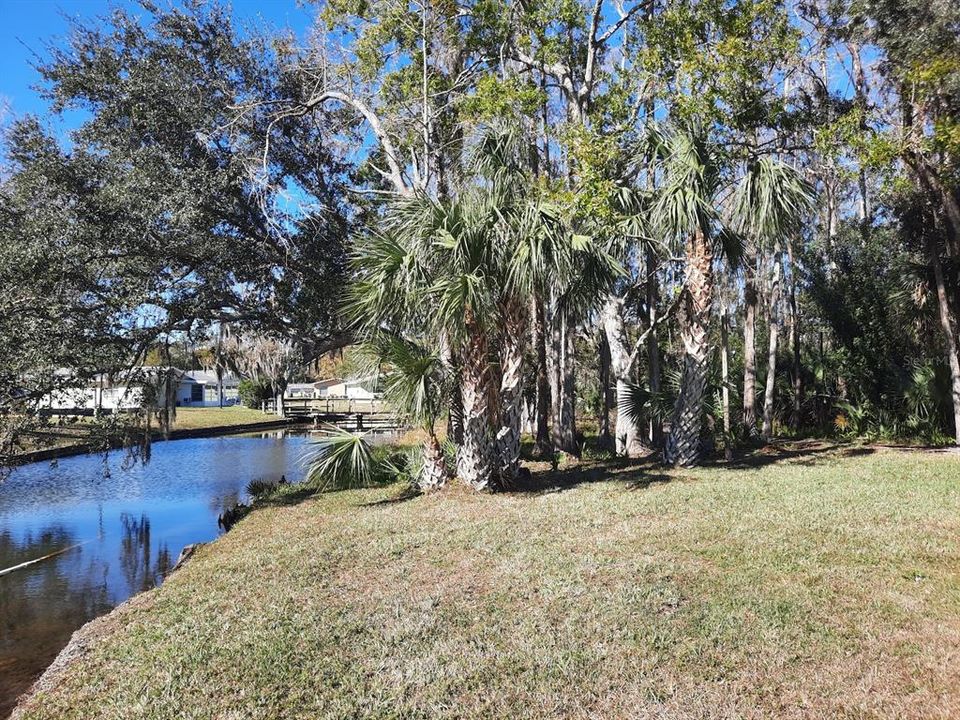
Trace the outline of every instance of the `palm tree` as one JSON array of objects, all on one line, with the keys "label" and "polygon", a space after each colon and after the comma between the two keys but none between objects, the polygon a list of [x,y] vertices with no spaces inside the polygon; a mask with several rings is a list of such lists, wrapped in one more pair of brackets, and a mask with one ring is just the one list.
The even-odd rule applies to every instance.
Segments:
[{"label": "palm tree", "polygon": [[[570,225],[557,208],[531,197],[529,181],[521,161],[523,148],[509,132],[493,129],[481,135],[470,163],[477,174],[456,196],[437,202],[419,194],[389,206],[381,233],[371,235],[360,247],[353,261],[357,274],[347,307],[359,335],[373,341],[386,332],[420,348],[436,347],[441,356],[457,355],[456,373],[443,373],[457,379],[463,415],[463,437],[458,449],[457,475],[476,489],[492,488],[500,481],[509,483],[519,468],[523,366],[530,322],[530,295],[561,284],[565,289],[563,311],[584,304],[580,294],[605,271],[604,255],[594,252],[592,239],[570,233]],[[429,369],[431,382],[440,377],[438,366],[421,354],[422,365],[411,367],[407,384]]]},{"label": "palm tree", "polygon": [[385,364],[386,370],[382,379],[385,399],[396,413],[419,426],[426,433],[427,438],[422,448],[422,464],[417,484],[422,491],[435,490],[444,486],[450,476],[441,445],[436,433],[436,424],[443,411],[443,402],[449,383],[444,364],[438,351],[428,350],[425,346],[391,333],[381,332],[365,340],[361,348],[377,369]]},{"label": "palm tree", "polygon": [[516,209],[511,223],[512,235],[508,240],[508,275],[504,288],[501,315],[503,325],[501,394],[503,403],[503,421],[499,436],[505,476],[510,479],[514,475],[519,461],[522,363],[529,327],[538,320],[530,315],[539,311],[535,304],[552,293],[556,302],[556,310],[575,318],[589,311],[600,291],[619,270],[619,266],[590,237],[573,232],[569,218],[554,204],[530,198]]},{"label": "palm tree", "polygon": [[802,219],[810,211],[813,200],[813,190],[795,169],[771,157],[765,156],[748,161],[747,170],[736,190],[734,201],[734,213],[739,231],[754,242],[761,249],[772,250],[772,275],[770,289],[770,310],[768,367],[764,399],[762,435],[767,441],[772,437],[778,332],[777,311],[782,271],[782,248],[792,234],[799,231]]},{"label": "palm tree", "polygon": [[[642,425],[645,413],[643,406],[649,396],[637,383],[636,370],[645,342],[655,336],[656,326],[668,316],[656,317],[656,310],[651,314],[649,306],[655,304],[654,294],[649,286],[656,273],[656,258],[662,254],[651,235],[650,221],[652,194],[623,186],[614,197],[615,206],[621,218],[610,244],[611,250],[619,257],[639,267],[637,276],[615,284],[604,298],[600,313],[600,320],[610,352],[610,368],[614,381],[616,397],[615,451],[619,456],[638,457],[649,452],[643,436]],[[631,318],[628,309],[637,304],[636,299],[641,292],[649,305],[636,313],[640,326],[644,328],[637,340],[631,340],[628,329]],[[659,146],[660,136],[656,131],[650,133],[635,155],[649,162]],[[655,377],[659,356],[651,365],[650,391],[655,392]],[[652,172],[652,162],[647,169]]]},{"label": "palm tree", "polygon": [[672,132],[666,139],[664,166],[665,183],[654,208],[655,221],[668,241],[682,243],[685,260],[685,277],[683,291],[681,336],[684,352],[680,390],[673,411],[670,433],[665,444],[664,457],[669,464],[688,466],[698,464],[701,453],[701,432],[710,347],[709,328],[713,298],[713,266],[716,253],[724,250],[732,259],[738,255],[736,237],[722,226],[717,208],[721,179],[721,152],[700,128],[692,125]]},{"label": "palm tree", "polygon": [[498,238],[506,221],[501,209],[509,203],[495,189],[470,187],[454,199],[436,201],[419,194],[389,207],[383,231],[362,244],[353,261],[358,274],[346,306],[361,336],[372,338],[385,330],[423,347],[429,344],[440,349],[445,343],[454,347],[459,360],[458,373],[463,409],[463,440],[458,451],[458,476],[477,490],[493,486],[499,466],[494,433],[499,400],[490,365],[490,335],[497,326],[497,289],[503,274],[497,271],[502,259]]}]

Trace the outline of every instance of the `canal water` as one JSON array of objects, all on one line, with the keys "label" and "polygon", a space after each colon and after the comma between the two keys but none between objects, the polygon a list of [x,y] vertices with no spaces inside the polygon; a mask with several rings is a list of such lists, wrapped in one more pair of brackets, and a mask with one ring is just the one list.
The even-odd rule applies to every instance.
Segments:
[{"label": "canal water", "polygon": [[304,461],[311,451],[308,436],[279,433],[181,440],[153,443],[149,463],[132,462],[122,450],[105,455],[84,455],[18,467],[0,486],[0,570],[70,548],[62,554],[0,577],[0,718],[7,717],[18,697],[37,678],[82,624],[108,611],[132,595],[158,585],[188,544],[213,540],[219,535],[217,517],[227,508],[247,499],[245,488],[252,479],[299,481],[304,475]]}]

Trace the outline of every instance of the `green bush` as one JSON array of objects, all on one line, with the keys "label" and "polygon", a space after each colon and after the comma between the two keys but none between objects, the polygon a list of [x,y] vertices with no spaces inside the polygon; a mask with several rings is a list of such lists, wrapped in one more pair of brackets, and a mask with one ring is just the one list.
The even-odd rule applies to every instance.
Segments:
[{"label": "green bush", "polygon": [[239,397],[243,405],[249,408],[256,409],[261,408],[263,402],[272,399],[273,395],[270,387],[264,383],[248,379],[242,379],[238,386],[238,391]]}]

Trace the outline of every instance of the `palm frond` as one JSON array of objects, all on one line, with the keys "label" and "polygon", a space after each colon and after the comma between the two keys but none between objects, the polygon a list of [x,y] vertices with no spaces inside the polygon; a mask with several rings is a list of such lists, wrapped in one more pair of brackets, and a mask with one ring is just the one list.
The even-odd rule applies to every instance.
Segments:
[{"label": "palm frond", "polygon": [[365,435],[352,433],[334,426],[328,426],[323,433],[323,437],[315,443],[317,450],[310,458],[307,473],[307,482],[313,485],[320,491],[329,491],[368,486],[373,479],[375,462],[371,449]]},{"label": "palm frond", "polygon": [[646,388],[631,382],[623,392],[618,391],[617,412],[627,418],[631,423],[639,426],[649,414],[651,394]]},{"label": "palm frond", "polygon": [[797,170],[773,158],[764,156],[750,162],[744,175],[736,189],[734,199],[734,220],[739,231],[764,243],[778,243],[790,234],[798,231],[804,217],[812,207],[814,194],[813,189]]},{"label": "palm frond", "polygon": [[361,346],[361,354],[378,367],[386,366],[381,379],[385,399],[394,411],[405,419],[416,423],[431,431],[442,411],[444,394],[448,384],[445,367],[438,352],[428,350],[425,346],[394,334],[380,333],[365,341]]}]

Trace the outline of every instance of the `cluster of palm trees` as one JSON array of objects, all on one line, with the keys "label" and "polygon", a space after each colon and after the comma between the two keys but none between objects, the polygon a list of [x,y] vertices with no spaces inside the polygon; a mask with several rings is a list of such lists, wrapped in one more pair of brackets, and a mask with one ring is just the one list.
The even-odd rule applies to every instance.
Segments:
[{"label": "cluster of palm trees", "polygon": [[[418,482],[423,489],[440,487],[455,475],[476,489],[508,488],[520,471],[521,419],[526,378],[537,376],[537,394],[553,393],[554,448],[569,450],[574,423],[563,421],[563,413],[574,413],[573,390],[538,351],[546,314],[560,331],[600,320],[608,333],[621,332],[620,344],[636,335],[606,300],[635,257],[637,243],[677,261],[681,279],[669,307],[647,330],[667,319],[678,322],[682,344],[682,377],[662,453],[669,464],[691,465],[699,462],[708,365],[713,348],[714,276],[723,260],[727,269],[736,269],[744,243],[780,243],[786,233],[795,232],[810,202],[810,190],[794,170],[770,157],[737,159],[694,124],[648,132],[637,152],[656,181],[640,191],[624,179],[616,194],[618,213],[613,221],[583,217],[549,191],[526,161],[522,134],[503,127],[484,129],[475,140],[463,181],[457,191],[440,200],[417,194],[389,205],[377,228],[360,241],[354,259],[355,278],[346,308],[370,360],[384,369],[385,394],[395,407],[426,431]],[[618,436],[638,437],[639,413],[627,397],[635,386],[636,357],[646,334],[641,334],[618,367]],[[436,428],[443,416],[449,417],[448,438],[456,446],[455,467],[449,467]],[[537,435],[539,452],[549,452],[541,430]],[[618,452],[628,455],[626,443],[617,441]],[[573,345],[560,338],[560,351]]]}]

